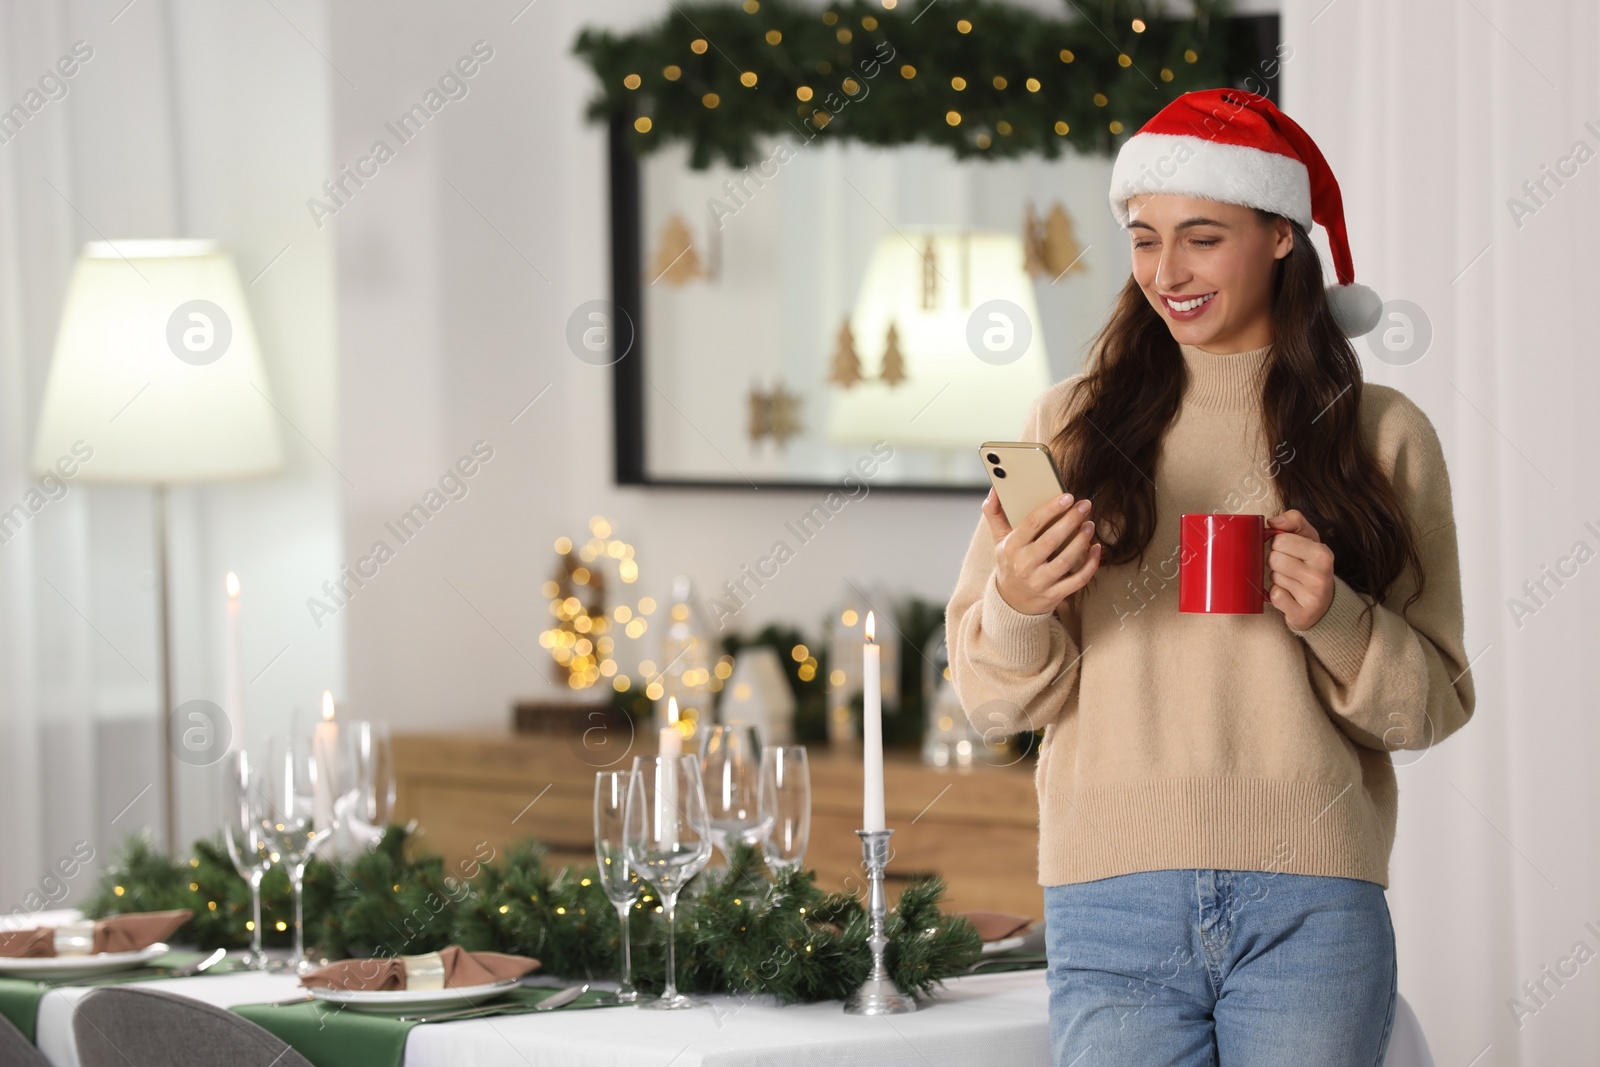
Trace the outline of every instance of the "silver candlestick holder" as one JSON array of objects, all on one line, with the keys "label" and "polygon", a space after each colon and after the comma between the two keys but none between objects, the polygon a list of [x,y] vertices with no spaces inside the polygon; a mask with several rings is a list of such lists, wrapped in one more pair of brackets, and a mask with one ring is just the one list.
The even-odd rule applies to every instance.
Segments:
[{"label": "silver candlestick holder", "polygon": [[884,931],[887,912],[887,901],[883,883],[889,850],[888,841],[894,830],[886,829],[876,831],[860,830],[856,831],[862,842],[864,863],[869,879],[868,911],[871,931],[868,941],[872,954],[872,968],[866,980],[844,1003],[844,1013],[877,1016],[909,1013],[918,1010],[913,997],[901,991],[889,975],[883,960],[888,939]]}]

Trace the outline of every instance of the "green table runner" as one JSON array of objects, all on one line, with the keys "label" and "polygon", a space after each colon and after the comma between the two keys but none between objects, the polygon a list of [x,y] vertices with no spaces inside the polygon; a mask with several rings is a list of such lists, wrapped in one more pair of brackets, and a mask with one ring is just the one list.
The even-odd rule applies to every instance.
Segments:
[{"label": "green table runner", "polygon": [[39,1002],[49,987],[34,981],[0,977],[0,1013],[19,1029],[30,1043],[34,1042]]},{"label": "green table runner", "polygon": [[[174,970],[193,964],[204,958],[205,954],[188,951],[172,951],[157,957],[145,966],[100,976],[54,982],[43,980],[15,978],[0,978],[0,1015],[4,1015],[33,1043],[36,1039],[36,1027],[39,1004],[45,994],[52,989],[67,986],[99,986],[153,980],[170,977]],[[223,960],[205,973],[218,975],[243,966],[234,960]]]},{"label": "green table runner", "polygon": [[[355,1011],[322,1001],[305,1001],[289,1005],[255,1004],[237,1005],[230,1010],[274,1034],[316,1067],[400,1067],[409,1031],[420,1023],[399,1021],[398,1016]],[[494,1001],[492,1005],[513,1008],[531,1006],[559,991],[556,987],[521,987]],[[610,1006],[606,990],[591,990],[557,1011]],[[427,1015],[426,1010],[407,1013]],[[442,1014],[452,1009],[440,1008]]]}]

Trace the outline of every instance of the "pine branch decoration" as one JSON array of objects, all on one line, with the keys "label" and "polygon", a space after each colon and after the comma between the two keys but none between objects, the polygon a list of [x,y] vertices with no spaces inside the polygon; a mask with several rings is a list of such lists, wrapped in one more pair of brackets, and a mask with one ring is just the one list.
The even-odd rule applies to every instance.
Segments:
[{"label": "pine branch decoration", "polygon": [[948,147],[957,158],[1057,157],[1067,150],[1108,157],[1152,115],[1185,91],[1231,85],[1263,93],[1263,74],[1277,66],[1275,57],[1258,55],[1247,22],[1229,20],[1227,0],[1192,0],[1185,15],[1175,16],[1149,0],[1100,0],[1089,14],[1073,4],[1061,16],[994,0],[946,0],[931,11],[922,3],[885,9],[878,0],[852,0],[821,9],[795,0],[763,0],[758,4],[699,0],[677,4],[656,23],[625,34],[586,27],[572,48],[593,70],[600,85],[586,112],[591,120],[625,122],[629,147],[641,156],[673,143],[688,145],[690,165],[700,170],[720,160],[738,169],[762,162],[758,140],[776,136],[803,143],[841,138],[882,146],[918,143]]},{"label": "pine branch decoration", "polygon": [[[546,973],[570,979],[614,978],[620,965],[619,922],[593,868],[547,867],[543,847],[530,840],[452,869],[440,858],[417,849],[407,829],[393,825],[373,850],[337,867],[319,859],[308,866],[305,899],[308,942],[332,957],[406,955],[438,950],[448,944],[535,956]],[[856,896],[821,891],[812,872],[792,868],[769,880],[755,847],[737,846],[728,868],[701,872],[678,900],[677,944],[680,987],[688,991],[770,996],[783,1003],[844,999],[860,984],[870,968],[867,916]],[[249,893],[219,841],[197,842],[189,859],[177,862],[158,852],[147,838],[133,838],[116,866],[105,873],[98,895],[84,909],[92,916],[190,906],[197,914],[174,939],[210,948],[248,944]],[[933,879],[910,883],[889,917],[887,963],[902,990],[926,996],[944,979],[962,974],[981,957],[981,942],[968,920],[940,912],[943,882]],[[665,929],[655,892],[648,886],[629,914],[635,981],[646,992],[660,991],[665,960]],[[287,880],[279,869],[263,888],[264,920],[268,944],[288,944],[293,931],[276,929],[290,912]]]}]

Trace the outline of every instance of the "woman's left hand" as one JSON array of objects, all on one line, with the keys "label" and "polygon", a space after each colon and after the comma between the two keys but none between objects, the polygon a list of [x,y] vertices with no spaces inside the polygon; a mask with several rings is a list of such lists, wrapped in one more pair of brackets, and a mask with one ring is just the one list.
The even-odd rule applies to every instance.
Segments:
[{"label": "woman's left hand", "polygon": [[1303,630],[1315,624],[1328,610],[1334,595],[1334,559],[1332,550],[1322,543],[1317,531],[1298,510],[1292,509],[1266,519],[1269,529],[1276,531],[1269,544],[1271,549],[1268,560],[1272,585],[1268,597],[1294,629]]}]

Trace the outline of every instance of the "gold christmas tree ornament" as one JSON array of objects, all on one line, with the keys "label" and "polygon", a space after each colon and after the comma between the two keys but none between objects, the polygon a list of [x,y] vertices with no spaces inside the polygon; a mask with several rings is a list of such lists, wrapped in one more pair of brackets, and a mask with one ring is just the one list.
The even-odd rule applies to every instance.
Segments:
[{"label": "gold christmas tree ornament", "polygon": [[1045,221],[1045,261],[1053,281],[1069,273],[1088,272],[1088,266],[1083,257],[1087,249],[1081,248],[1076,238],[1074,222],[1059,200],[1052,207]]},{"label": "gold christmas tree ornament", "polygon": [[1047,278],[1053,283],[1065,275],[1089,271],[1084,258],[1087,249],[1080,246],[1075,234],[1075,224],[1060,201],[1055,202],[1042,222],[1038,217],[1033,204],[1030,200],[1026,207],[1023,228],[1024,268],[1030,276]]},{"label": "gold christmas tree ornament", "polygon": [[901,349],[897,326],[891,321],[887,331],[880,375],[880,380],[892,387],[898,385],[907,380],[904,355]]},{"label": "gold christmas tree ornament", "polygon": [[1045,249],[1044,228],[1038,217],[1034,202],[1030,199],[1026,202],[1022,238],[1024,257],[1023,269],[1032,278],[1048,275]]},{"label": "gold christmas tree ornament", "polygon": [[646,276],[647,283],[652,284],[661,281],[674,285],[683,285],[698,279],[710,278],[694,247],[692,232],[681,214],[674,212],[663,224],[656,252]]},{"label": "gold christmas tree ornament", "polygon": [[864,377],[849,319],[847,317],[841,324],[837,338],[828,380],[834,385],[847,389],[863,381]]}]

